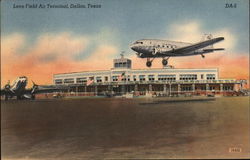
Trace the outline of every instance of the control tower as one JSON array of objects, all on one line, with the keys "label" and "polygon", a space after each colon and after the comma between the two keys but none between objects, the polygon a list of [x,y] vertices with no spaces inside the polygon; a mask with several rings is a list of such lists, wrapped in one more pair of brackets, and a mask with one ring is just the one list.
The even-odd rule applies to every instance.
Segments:
[{"label": "control tower", "polygon": [[132,63],[130,59],[124,58],[124,56],[125,55],[121,54],[121,58],[115,59],[113,61],[113,66],[114,68],[112,69],[131,69],[132,65],[131,66]]}]

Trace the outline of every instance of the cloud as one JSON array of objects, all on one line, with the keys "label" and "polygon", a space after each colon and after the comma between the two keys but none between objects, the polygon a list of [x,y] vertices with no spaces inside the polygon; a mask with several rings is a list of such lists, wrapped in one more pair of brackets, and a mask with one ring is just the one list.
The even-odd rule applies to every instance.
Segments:
[{"label": "cloud", "polygon": [[226,49],[226,53],[227,52],[233,53],[236,52],[235,49],[237,42],[238,44],[237,35],[236,37],[234,33],[233,35],[233,32],[226,28],[222,28],[224,29],[221,29],[217,31],[213,32],[214,37],[224,37],[225,39],[225,40],[217,44],[214,45],[218,48],[224,48]]},{"label": "cloud", "polygon": [[177,23],[173,23],[175,24],[170,25],[170,27],[167,32],[168,38],[170,40],[180,41],[187,42],[195,43],[196,42],[201,41],[202,35],[203,35],[201,29],[201,24],[197,21],[191,21],[187,23],[181,23],[183,22]]},{"label": "cloud", "polygon": [[76,36],[70,33],[65,32],[63,33],[57,34],[47,33],[39,36],[37,40],[37,43],[30,49],[29,54],[37,56],[38,60],[46,61],[47,58],[49,63],[53,58],[53,60],[62,59],[72,59],[74,55],[78,54],[84,50],[87,46],[89,42],[88,39],[82,36]]},{"label": "cloud", "polygon": [[20,55],[18,51],[20,51],[23,47],[26,42],[25,40],[25,36],[21,34],[15,33],[9,36],[5,36],[1,38],[1,57],[2,61],[8,61],[10,59],[15,59],[20,57]]},{"label": "cloud", "polygon": [[216,30],[207,30],[203,29],[202,23],[200,21],[196,20],[190,20],[192,21],[184,22],[179,22],[173,23],[167,31],[167,36],[169,40],[173,40],[187,42],[196,43],[201,41],[203,37],[204,34],[212,34],[214,38],[215,37],[223,37],[226,39],[225,40],[216,44],[214,44],[214,47],[220,48],[224,48],[228,51],[226,52],[234,52],[234,49],[237,43],[237,36],[231,30],[227,28],[223,28]]},{"label": "cloud", "polygon": [[[80,71],[86,70],[105,69],[110,69],[112,66],[112,62],[111,57],[117,53],[117,48],[108,43],[102,44],[97,44],[91,53],[87,53],[85,52],[92,42],[94,43],[91,38],[88,38],[88,36],[79,36],[69,32],[55,33],[48,33],[42,34],[38,37],[32,45],[28,44],[26,36],[23,34],[16,33],[2,38],[1,45],[3,46],[1,50],[2,54],[1,67],[1,85],[4,85],[8,80],[12,80],[21,75],[25,75],[39,84],[48,84],[52,83],[52,78],[54,73],[60,73]],[[86,54],[86,58],[81,60],[75,60],[74,57],[79,54]],[[24,53],[20,54],[20,50],[24,50]]]},{"label": "cloud", "polygon": [[112,66],[112,59],[113,55],[114,55],[119,51],[114,46],[108,45],[100,45],[91,55],[90,57],[85,60],[84,61],[86,67],[84,68],[93,69],[110,69]]}]

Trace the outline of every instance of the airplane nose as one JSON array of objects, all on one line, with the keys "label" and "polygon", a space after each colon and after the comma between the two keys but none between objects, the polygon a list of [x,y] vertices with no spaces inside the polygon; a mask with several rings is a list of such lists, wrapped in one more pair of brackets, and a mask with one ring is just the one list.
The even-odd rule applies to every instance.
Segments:
[{"label": "airplane nose", "polygon": [[135,51],[136,51],[137,47],[137,46],[133,44],[129,46],[131,47],[130,48]]}]

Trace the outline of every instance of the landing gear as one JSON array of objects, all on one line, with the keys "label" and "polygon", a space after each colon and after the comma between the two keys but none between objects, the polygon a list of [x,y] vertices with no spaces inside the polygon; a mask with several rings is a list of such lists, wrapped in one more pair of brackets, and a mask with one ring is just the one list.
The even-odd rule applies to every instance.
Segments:
[{"label": "landing gear", "polygon": [[5,95],[4,97],[6,102],[9,98],[8,95]]},{"label": "landing gear", "polygon": [[163,66],[166,66],[168,63],[169,56],[167,59],[163,58],[162,61]]},{"label": "landing gear", "polygon": [[201,54],[202,58],[205,58],[205,55]]},{"label": "landing gear", "polygon": [[165,67],[168,63],[169,62],[165,59],[164,60],[163,58],[162,63]]},{"label": "landing gear", "polygon": [[31,95],[31,99],[34,100],[35,100],[35,95]]},{"label": "landing gear", "polygon": [[152,65],[152,61],[153,63],[154,57],[151,61],[150,59],[151,58],[147,58],[146,66],[149,67],[153,66]]},{"label": "landing gear", "polygon": [[147,61],[146,64],[147,67],[151,67],[152,66],[152,62],[151,61]]},{"label": "landing gear", "polygon": [[22,100],[24,98],[21,96],[17,96],[17,100]]},{"label": "landing gear", "polygon": [[[155,57],[151,60],[149,59],[151,58],[147,58],[146,66],[149,67],[153,66],[152,65],[152,61],[153,61]],[[168,59],[171,57],[167,57],[165,60],[165,56],[162,60],[162,62],[163,66],[167,66],[168,62]]]}]

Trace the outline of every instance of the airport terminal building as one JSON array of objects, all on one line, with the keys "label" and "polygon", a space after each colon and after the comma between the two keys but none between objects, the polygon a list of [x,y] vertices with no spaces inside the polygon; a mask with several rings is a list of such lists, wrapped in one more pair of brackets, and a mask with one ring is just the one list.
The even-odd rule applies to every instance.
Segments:
[{"label": "airport terminal building", "polygon": [[99,95],[110,92],[118,94],[131,93],[131,92],[137,95],[144,95],[148,93],[155,94],[155,95],[162,94],[168,96],[168,95],[185,94],[193,94],[198,95],[215,93],[213,94],[228,94],[237,92],[243,90],[242,85],[247,82],[245,80],[227,79],[220,79],[219,74],[219,70],[216,68],[190,69],[174,68],[170,66],[157,69],[132,69],[132,60],[123,57],[113,60],[113,66],[110,70],[88,71],[67,73],[55,74],[53,76],[53,81],[55,85],[65,85],[69,86],[71,92],[82,94],[93,95]]}]

